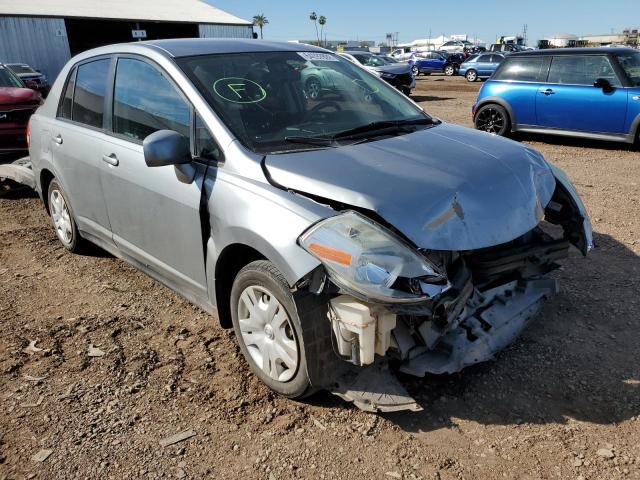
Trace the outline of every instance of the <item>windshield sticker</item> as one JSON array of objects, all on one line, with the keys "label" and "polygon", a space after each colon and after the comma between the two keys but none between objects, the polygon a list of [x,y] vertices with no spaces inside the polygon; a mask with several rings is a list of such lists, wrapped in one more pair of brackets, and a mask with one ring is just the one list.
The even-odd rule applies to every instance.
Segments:
[{"label": "windshield sticker", "polygon": [[308,61],[326,61],[339,62],[340,60],[334,55],[326,53],[316,52],[297,52],[299,56]]},{"label": "windshield sticker", "polygon": [[262,102],[267,96],[267,92],[262,86],[254,81],[245,78],[237,77],[226,77],[218,80],[213,84],[213,89],[216,94],[228,102],[247,104]]}]

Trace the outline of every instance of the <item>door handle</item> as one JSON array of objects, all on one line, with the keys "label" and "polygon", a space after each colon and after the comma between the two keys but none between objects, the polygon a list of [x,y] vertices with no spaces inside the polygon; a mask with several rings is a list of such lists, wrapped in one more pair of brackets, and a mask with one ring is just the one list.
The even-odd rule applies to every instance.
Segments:
[{"label": "door handle", "polygon": [[551,89],[546,89],[546,90],[539,92],[547,96],[555,94],[555,92]]},{"label": "door handle", "polygon": [[60,144],[59,145],[63,143],[63,139],[61,135],[59,134],[53,138],[53,140],[56,144]]},{"label": "door handle", "polygon": [[102,156],[102,160],[106,163],[113,166],[117,166],[119,165],[119,161],[116,155],[112,153],[113,154],[108,155],[104,155]]}]

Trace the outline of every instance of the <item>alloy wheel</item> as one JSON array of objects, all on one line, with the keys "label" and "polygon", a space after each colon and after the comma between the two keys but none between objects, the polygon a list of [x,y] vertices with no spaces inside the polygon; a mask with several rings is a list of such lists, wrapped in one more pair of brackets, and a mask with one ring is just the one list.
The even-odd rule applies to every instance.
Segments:
[{"label": "alloy wheel", "polygon": [[466,77],[469,82],[475,82],[477,79],[477,73],[474,71],[472,70],[467,73]]},{"label": "alloy wheel", "polygon": [[417,66],[415,65],[413,65],[411,69],[412,72],[414,76],[418,76],[419,72],[419,70]]},{"label": "alloy wheel", "polygon": [[243,342],[256,365],[268,376],[272,379],[281,382],[286,382],[292,379],[296,374],[299,362],[299,355],[298,346],[290,319],[284,307],[269,290],[261,286],[253,285],[244,289],[240,296],[238,304],[238,321]]},{"label": "alloy wheel", "polygon": [[453,76],[454,72],[455,74],[454,67],[452,66],[447,66],[445,69],[445,75],[449,76]]},{"label": "alloy wheel", "polygon": [[307,83],[307,93],[308,97],[314,100],[320,97],[321,88],[320,83],[316,80],[312,80]]},{"label": "alloy wheel", "polygon": [[66,245],[72,244],[73,236],[73,228],[69,211],[65,199],[59,190],[55,189],[50,192],[50,206],[51,214],[56,232],[60,240]]},{"label": "alloy wheel", "polygon": [[494,134],[499,134],[504,128],[506,119],[504,117],[498,110],[492,107],[488,107],[479,113],[476,122],[476,128],[483,131]]}]

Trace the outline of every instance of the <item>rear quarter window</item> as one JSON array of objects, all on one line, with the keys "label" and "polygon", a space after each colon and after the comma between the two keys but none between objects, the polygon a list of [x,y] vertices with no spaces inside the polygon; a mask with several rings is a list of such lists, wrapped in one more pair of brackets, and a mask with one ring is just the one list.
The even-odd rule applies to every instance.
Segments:
[{"label": "rear quarter window", "polygon": [[532,82],[545,82],[548,69],[548,59],[541,57],[515,57],[505,59],[493,77],[493,80]]}]

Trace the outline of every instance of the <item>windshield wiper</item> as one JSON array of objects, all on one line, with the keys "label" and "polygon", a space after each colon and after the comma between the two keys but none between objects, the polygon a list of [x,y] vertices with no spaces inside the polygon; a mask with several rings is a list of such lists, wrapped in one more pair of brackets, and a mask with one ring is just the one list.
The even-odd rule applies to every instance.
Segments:
[{"label": "windshield wiper", "polygon": [[331,137],[316,137],[294,136],[287,136],[283,138],[285,142],[292,143],[303,144],[316,146],[335,147],[337,146],[333,138]]},{"label": "windshield wiper", "polygon": [[382,130],[395,129],[401,129],[406,126],[423,125],[435,125],[439,123],[435,120],[428,117],[419,118],[402,120],[392,120],[378,121],[343,131],[333,135],[333,139],[345,138]]}]

